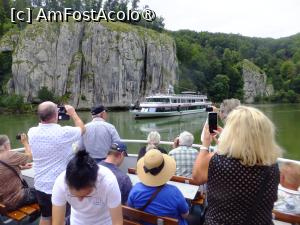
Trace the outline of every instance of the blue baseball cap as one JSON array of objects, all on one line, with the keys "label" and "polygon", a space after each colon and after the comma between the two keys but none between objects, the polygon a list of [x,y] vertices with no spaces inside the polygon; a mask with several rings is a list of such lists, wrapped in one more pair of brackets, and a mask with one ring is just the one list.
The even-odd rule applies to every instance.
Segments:
[{"label": "blue baseball cap", "polygon": [[115,142],[111,145],[111,150],[113,150],[121,152],[121,153],[124,152],[124,155],[127,156],[128,156],[127,151],[127,146],[125,145],[126,144],[120,141],[117,141]]}]

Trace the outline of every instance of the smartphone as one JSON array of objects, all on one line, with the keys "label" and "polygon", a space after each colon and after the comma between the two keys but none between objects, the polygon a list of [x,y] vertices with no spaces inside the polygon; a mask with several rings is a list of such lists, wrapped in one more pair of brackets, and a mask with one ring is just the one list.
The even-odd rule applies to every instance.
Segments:
[{"label": "smartphone", "polygon": [[218,122],[217,117],[217,113],[215,112],[209,112],[208,115],[208,121],[209,129],[210,133],[214,133],[213,129],[214,130],[217,130],[217,126]]}]

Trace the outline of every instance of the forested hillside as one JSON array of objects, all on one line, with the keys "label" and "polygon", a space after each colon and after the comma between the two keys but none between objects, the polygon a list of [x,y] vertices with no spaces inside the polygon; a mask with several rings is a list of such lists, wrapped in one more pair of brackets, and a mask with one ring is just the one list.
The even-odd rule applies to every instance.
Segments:
[{"label": "forested hillside", "polygon": [[[294,102],[299,101],[300,87],[300,34],[280,39],[262,38],[253,38],[232,34],[197,32],[186,30],[171,32],[176,41],[180,72],[179,79],[178,90],[196,90],[204,93],[208,93],[213,100],[219,100],[223,98],[229,98],[233,97],[242,99],[243,95],[243,82],[241,72],[240,64],[243,59],[248,59],[259,67],[267,76],[267,82],[273,85],[275,93],[268,98],[262,96],[256,98],[256,101],[266,100],[274,102]],[[224,95],[220,96],[221,93],[216,93],[216,90],[223,90]]]}]

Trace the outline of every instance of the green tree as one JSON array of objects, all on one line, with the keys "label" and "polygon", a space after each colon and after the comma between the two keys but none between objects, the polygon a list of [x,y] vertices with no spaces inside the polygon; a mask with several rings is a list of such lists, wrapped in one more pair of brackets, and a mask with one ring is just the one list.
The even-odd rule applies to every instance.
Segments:
[{"label": "green tree", "polygon": [[132,0],[132,4],[130,5],[132,5],[132,9],[136,10],[137,8],[138,10],[138,5],[140,1],[141,0]]},{"label": "green tree", "polygon": [[296,74],[296,69],[295,64],[290,60],[288,60],[283,63],[282,64],[280,68],[280,73],[282,77],[286,79],[290,79],[294,77]]},{"label": "green tree", "polygon": [[229,80],[228,76],[219,74],[212,80],[209,92],[209,96],[210,96],[213,102],[223,102],[221,101],[228,98],[229,90],[229,84],[230,78]]},{"label": "green tree", "polygon": [[300,94],[300,73],[297,77],[290,82],[290,88],[297,93]]}]

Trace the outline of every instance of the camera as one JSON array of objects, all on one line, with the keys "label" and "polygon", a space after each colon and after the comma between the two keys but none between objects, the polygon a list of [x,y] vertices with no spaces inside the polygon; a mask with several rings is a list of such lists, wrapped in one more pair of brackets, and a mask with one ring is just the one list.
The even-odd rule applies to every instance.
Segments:
[{"label": "camera", "polygon": [[213,107],[206,107],[206,112],[213,112]]},{"label": "camera", "polygon": [[21,140],[21,133],[20,133],[16,135],[16,140]]},{"label": "camera", "polygon": [[65,107],[63,106],[59,106],[58,109],[58,120],[69,120],[70,118],[70,116],[65,113],[67,113]]}]

